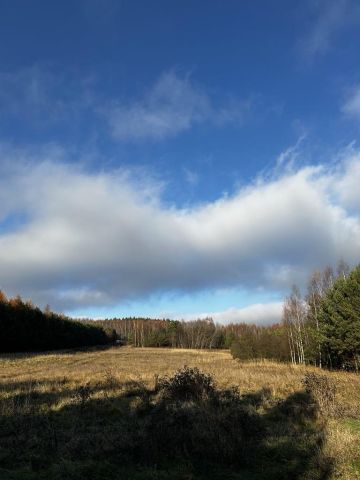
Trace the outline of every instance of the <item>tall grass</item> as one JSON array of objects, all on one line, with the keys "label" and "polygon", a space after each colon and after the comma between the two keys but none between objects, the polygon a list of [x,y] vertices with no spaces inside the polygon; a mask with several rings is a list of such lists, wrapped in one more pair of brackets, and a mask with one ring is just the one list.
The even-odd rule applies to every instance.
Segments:
[{"label": "tall grass", "polygon": [[[342,372],[321,372],[326,385],[336,385],[336,391],[328,409],[321,405],[321,392],[316,391],[318,370],[264,361],[240,363],[232,359],[228,352],[157,349],[137,349],[123,347],[100,351],[51,353],[38,355],[9,355],[0,357],[0,479],[33,479],[190,478],[295,479],[338,478],[347,480],[359,478],[360,448],[360,431],[356,427],[360,417],[360,375]],[[303,387],[304,375],[308,380]]]}]

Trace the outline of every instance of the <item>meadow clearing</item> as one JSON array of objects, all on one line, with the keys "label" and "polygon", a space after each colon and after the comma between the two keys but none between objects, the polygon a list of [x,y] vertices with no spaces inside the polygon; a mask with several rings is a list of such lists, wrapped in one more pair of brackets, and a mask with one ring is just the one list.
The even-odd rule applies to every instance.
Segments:
[{"label": "meadow clearing", "polygon": [[[269,479],[333,479],[354,480],[360,478],[360,374],[322,371],[315,368],[266,361],[242,362],[233,359],[227,350],[214,351],[153,348],[134,348],[125,346],[99,350],[0,355],[0,476],[1,480],[44,479],[171,479],[223,478],[256,480]],[[176,398],[169,396],[169,390],[159,390],[163,376],[170,377],[185,365],[211,375],[216,393],[210,397]],[[305,395],[302,381],[307,371],[327,376],[336,387],[336,398],[331,407],[319,412]]]}]

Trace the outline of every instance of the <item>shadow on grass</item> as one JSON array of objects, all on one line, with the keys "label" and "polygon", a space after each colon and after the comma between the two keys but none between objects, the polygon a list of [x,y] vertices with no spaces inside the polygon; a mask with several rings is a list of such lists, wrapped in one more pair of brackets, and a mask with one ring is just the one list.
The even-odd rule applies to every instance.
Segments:
[{"label": "shadow on grass", "polygon": [[42,350],[21,352],[0,352],[0,359],[12,360],[13,359],[26,359],[36,357],[36,356],[53,355],[71,354],[72,355],[89,352],[93,352],[107,350],[114,347],[120,348],[120,345],[116,345],[109,343],[110,344],[92,346],[84,347],[74,347],[63,349]]},{"label": "shadow on grass", "polygon": [[[108,379],[98,389],[78,390],[77,395],[64,384],[58,397],[71,396],[73,400],[61,408],[52,408],[45,394],[28,398],[26,404],[30,409],[0,409],[0,478],[6,480],[50,480],[171,479],[306,480],[327,480],[331,473],[331,460],[323,456],[322,449],[325,439],[324,425],[314,399],[307,392],[298,392],[281,401],[274,401],[269,391],[263,389],[252,394],[240,395],[236,389],[217,390],[211,380],[201,383],[201,388],[190,383],[185,386],[175,378],[160,385],[156,391],[147,390],[141,383],[121,384]],[[196,382],[202,374],[195,372]]]}]

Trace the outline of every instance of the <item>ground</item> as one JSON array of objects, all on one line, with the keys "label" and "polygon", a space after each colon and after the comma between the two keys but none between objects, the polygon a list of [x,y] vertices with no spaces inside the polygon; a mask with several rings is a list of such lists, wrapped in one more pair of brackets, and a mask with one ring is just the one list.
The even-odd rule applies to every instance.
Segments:
[{"label": "ground", "polygon": [[[268,362],[239,362],[233,359],[228,351],[210,351],[116,347],[110,349],[70,352],[0,355],[0,478],[4,480],[73,479],[186,479],[219,478],[259,480],[282,479],[331,479],[354,480],[360,477],[360,375],[346,372],[325,372],[315,368]],[[176,407],[156,393],[158,381],[185,366],[200,368],[202,372],[211,374],[221,398],[215,407],[207,401],[182,403]],[[306,372],[327,375],[336,386],[336,408],[314,414],[313,405],[304,395],[302,381]],[[226,456],[234,445],[240,445],[239,453]],[[231,393],[233,387],[238,387],[238,393]]]}]

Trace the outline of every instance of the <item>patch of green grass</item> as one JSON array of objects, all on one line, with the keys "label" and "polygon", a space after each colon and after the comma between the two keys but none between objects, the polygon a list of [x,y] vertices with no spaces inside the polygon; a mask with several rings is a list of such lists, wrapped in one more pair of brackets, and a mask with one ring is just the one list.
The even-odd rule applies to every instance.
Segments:
[{"label": "patch of green grass", "polygon": [[343,422],[346,427],[354,433],[360,433],[360,419],[346,418]]},{"label": "patch of green grass", "polygon": [[[343,424],[350,430],[352,434],[355,434],[356,439],[359,445],[360,441],[360,419],[346,418],[348,419],[343,420]],[[352,460],[351,465],[351,466],[357,474],[360,474],[360,451],[359,453],[359,457]]]}]

